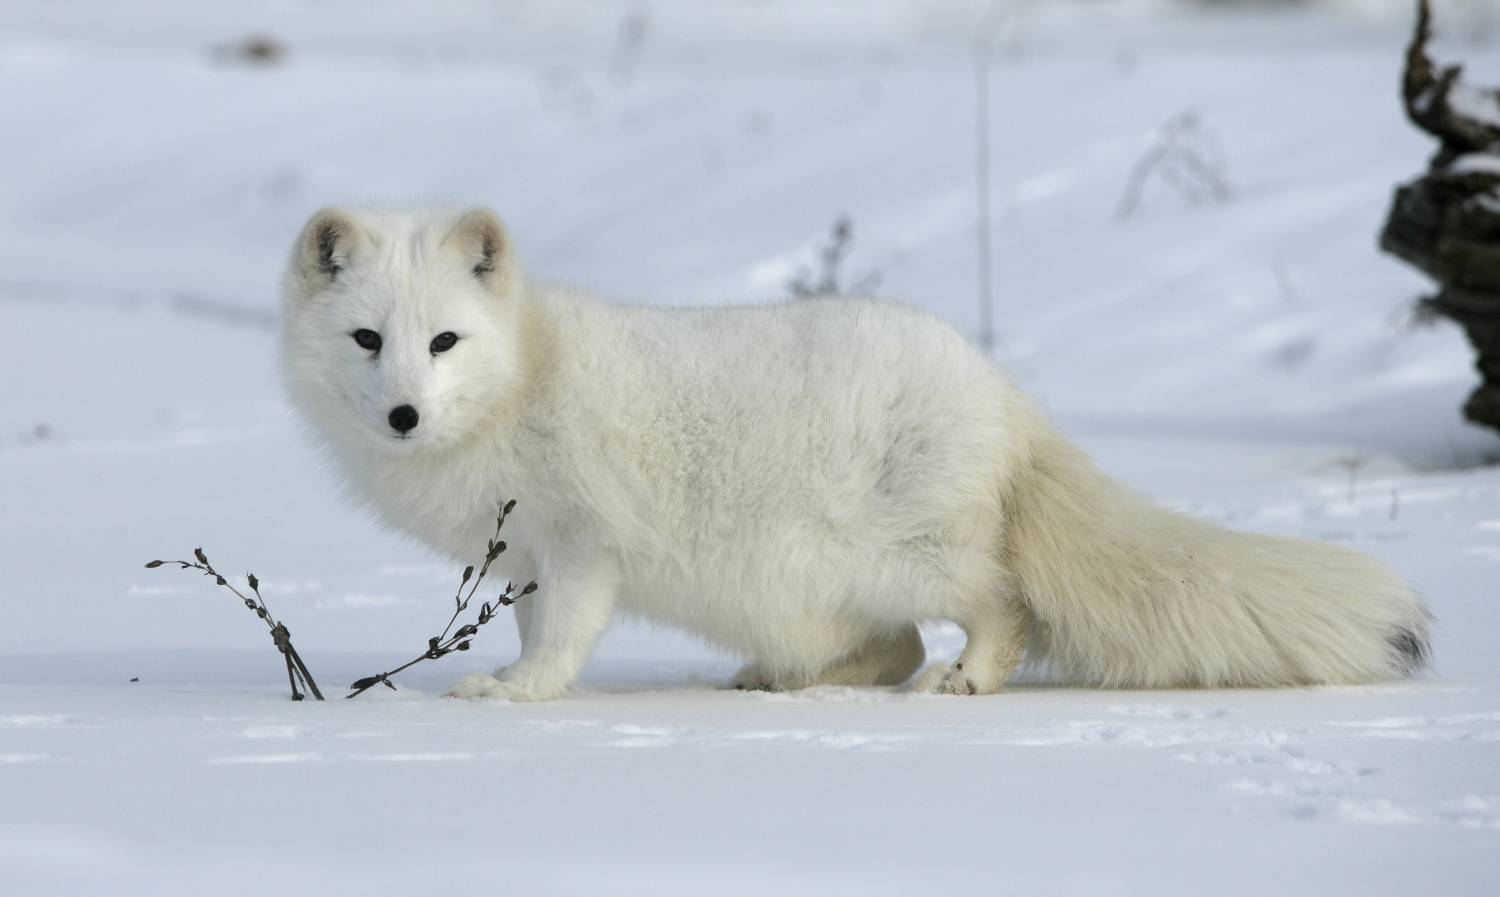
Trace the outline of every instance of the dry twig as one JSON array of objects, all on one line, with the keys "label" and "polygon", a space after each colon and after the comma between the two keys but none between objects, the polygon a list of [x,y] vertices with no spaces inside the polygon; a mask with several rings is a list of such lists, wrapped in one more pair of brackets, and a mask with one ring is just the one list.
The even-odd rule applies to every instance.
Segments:
[{"label": "dry twig", "polygon": [[1193,203],[1208,199],[1222,203],[1229,199],[1230,193],[1222,150],[1210,132],[1204,128],[1196,110],[1188,109],[1175,116],[1160,129],[1149,147],[1135,164],[1116,210],[1116,217],[1122,221],[1131,217],[1140,205],[1147,183],[1156,175],[1176,188]]},{"label": "dry twig", "polygon": [[284,658],[293,700],[301,701],[307,692],[319,701],[324,699],[313,678],[291,641],[291,634],[286,626],[272,617],[259,591],[259,581],[253,573],[246,573],[247,583],[256,598],[252,599],[242,593],[212,566],[202,548],[194,548],[195,562],[154,560],[146,564],[147,568],[157,568],[167,564],[178,564],[182,570],[197,569],[207,576],[214,578],[217,584],[229,590],[268,625],[273,642]]},{"label": "dry twig", "polygon": [[[394,691],[397,687],[390,681],[391,677],[422,661],[438,659],[452,652],[469,650],[472,638],[478,633],[480,627],[494,619],[500,607],[512,605],[519,598],[533,593],[538,587],[534,580],[518,590],[514,583],[509,582],[493,603],[484,602],[474,623],[463,625],[449,634],[461,614],[466,610],[492,564],[508,547],[499,537],[506,519],[517,503],[512,500],[505,504],[498,515],[494,534],[488,542],[487,552],[476,577],[473,565],[464,568],[458,589],[454,597],[455,609],[441,635],[429,638],[426,650],[420,655],[395,669],[359,679],[350,685],[352,691],[345,698],[352,698],[381,683]],[[472,579],[466,596],[463,592]]]},{"label": "dry twig", "polygon": [[1500,105],[1500,91],[1482,91],[1460,83],[1464,67],[1455,64],[1438,67],[1427,54],[1427,45],[1431,37],[1431,10],[1428,0],[1419,0],[1415,27],[1407,52],[1402,84],[1402,97],[1405,111],[1412,122],[1443,142],[1436,164],[1445,164],[1463,153],[1487,150],[1500,145],[1500,122],[1467,114],[1463,110],[1474,103],[1453,102],[1460,93],[1486,94],[1490,105]]},{"label": "dry twig", "polygon": [[[509,582],[492,603],[484,602],[474,623],[465,624],[454,630],[459,617],[466,610],[493,563],[508,547],[499,538],[504,522],[517,504],[514,500],[505,503],[497,516],[494,536],[488,542],[486,555],[477,575],[472,565],[464,569],[459,587],[454,597],[455,610],[440,635],[430,638],[426,650],[418,657],[392,670],[362,678],[351,684],[350,699],[380,683],[394,690],[391,677],[424,660],[435,660],[455,651],[467,651],[479,628],[494,619],[500,607],[508,607],[520,598],[536,591],[537,583],[533,581],[520,588]],[[268,625],[274,645],[284,657],[293,700],[303,700],[307,693],[320,701],[325,699],[292,643],[289,629],[271,615],[259,591],[259,580],[252,572],[245,575],[254,599],[241,592],[213,567],[202,549],[195,548],[193,561],[151,561],[144,566],[152,569],[174,563],[184,570],[196,569],[230,591]]]},{"label": "dry twig", "polygon": [[801,267],[795,276],[788,281],[787,288],[791,298],[800,299],[846,295],[860,295],[871,291],[879,284],[880,278],[876,273],[867,274],[854,282],[847,290],[840,285],[839,270],[852,247],[853,232],[851,219],[846,215],[841,215],[833,222],[828,240],[818,252],[819,274],[815,281],[808,267]]}]

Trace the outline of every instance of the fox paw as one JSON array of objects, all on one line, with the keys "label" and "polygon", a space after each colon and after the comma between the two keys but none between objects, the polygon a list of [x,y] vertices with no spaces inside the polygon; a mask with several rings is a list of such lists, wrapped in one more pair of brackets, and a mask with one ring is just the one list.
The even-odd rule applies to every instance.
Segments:
[{"label": "fox paw", "polygon": [[729,684],[731,689],[744,691],[772,691],[777,690],[770,676],[758,664],[752,663],[744,666],[734,675]]},{"label": "fox paw", "polygon": [[525,702],[546,700],[560,696],[562,689],[543,689],[513,680],[502,680],[487,674],[473,674],[461,680],[447,693],[447,697],[463,699],[483,699]]},{"label": "fox paw", "polygon": [[741,668],[731,680],[730,687],[736,690],[778,692],[794,691],[815,685],[817,681],[789,675],[776,675],[769,672],[758,663],[751,663]]},{"label": "fox paw", "polygon": [[993,693],[993,690],[985,690],[965,671],[963,663],[959,662],[951,666],[941,663],[932,665],[923,673],[916,683],[913,690],[917,692],[933,694],[964,695],[972,695],[984,693]]}]

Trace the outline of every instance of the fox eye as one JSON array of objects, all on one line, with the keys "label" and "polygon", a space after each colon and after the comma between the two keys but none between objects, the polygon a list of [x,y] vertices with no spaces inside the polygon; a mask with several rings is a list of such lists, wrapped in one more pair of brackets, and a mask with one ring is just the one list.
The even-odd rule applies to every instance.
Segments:
[{"label": "fox eye", "polygon": [[458,340],[457,335],[451,332],[443,332],[437,336],[431,341],[430,350],[434,355],[442,352],[446,352],[454,346]]},{"label": "fox eye", "polygon": [[382,342],[380,335],[372,330],[366,329],[359,329],[353,332],[352,336],[355,341],[360,347],[373,352],[377,351],[381,348]]}]

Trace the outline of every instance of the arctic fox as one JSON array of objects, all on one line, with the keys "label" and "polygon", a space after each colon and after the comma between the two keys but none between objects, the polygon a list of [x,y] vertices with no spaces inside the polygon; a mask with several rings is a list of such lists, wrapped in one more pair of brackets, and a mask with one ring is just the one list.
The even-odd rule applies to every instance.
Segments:
[{"label": "arctic fox", "polygon": [[490,211],[363,213],[331,208],[315,214],[295,243],[284,282],[283,371],[295,404],[344,470],[350,490],[393,526],[460,560],[485,543],[498,503],[520,500],[506,533],[515,577],[540,580],[538,594],[516,606],[523,649],[509,667],[457,683],[453,695],[542,701],[565,693],[617,608],[688,629],[747,660],[734,684],[754,688],[899,685],[925,661],[919,623],[952,620],[967,634],[959,662],[927,670],[916,687],[947,694],[991,694],[1030,656],[1080,684],[1144,688],[1360,683],[1411,673],[1428,658],[1428,613],[1409,587],[1383,565],[1351,550],[1303,541],[1237,533],[1153,507],[1099,472],[1009,381],[949,327],[920,311],[882,301],[823,299],[753,307],[682,310],[613,307],[581,293],[530,283],[500,220]]}]

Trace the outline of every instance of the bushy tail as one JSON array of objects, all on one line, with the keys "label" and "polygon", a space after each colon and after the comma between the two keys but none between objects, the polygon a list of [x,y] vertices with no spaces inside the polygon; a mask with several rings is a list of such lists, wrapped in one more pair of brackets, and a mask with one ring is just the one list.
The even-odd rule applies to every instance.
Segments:
[{"label": "bushy tail", "polygon": [[1429,614],[1409,587],[1391,571],[1372,559],[1348,549],[1300,540],[1237,533],[1151,506],[1099,472],[1081,451],[1047,428],[1025,471],[1016,477],[1007,510],[1006,560],[1035,619],[1031,654],[1041,653],[1068,678],[1110,687],[1219,687],[1371,682],[1411,674],[1427,662]]}]

